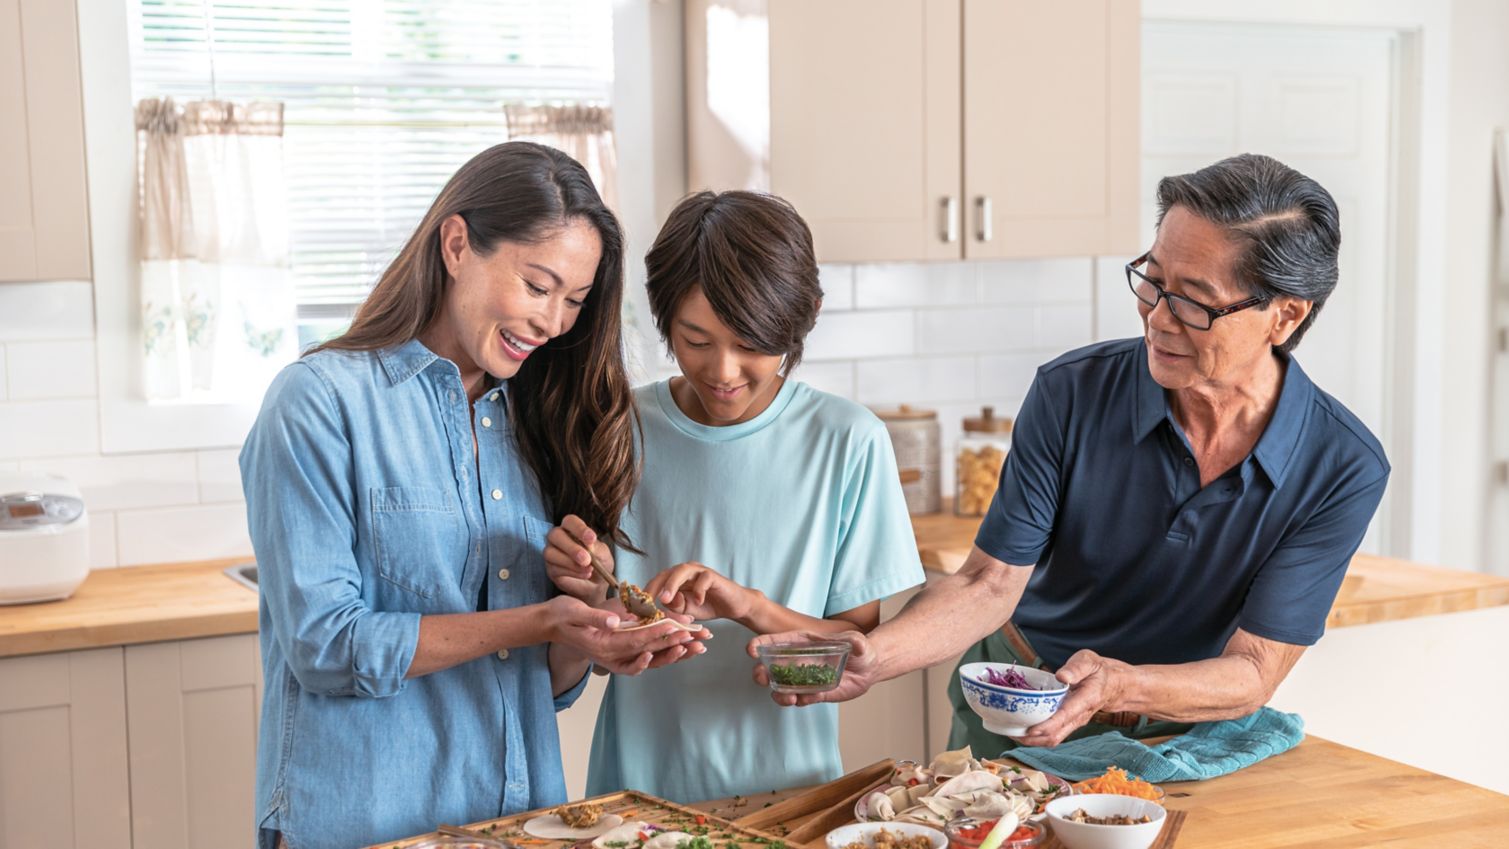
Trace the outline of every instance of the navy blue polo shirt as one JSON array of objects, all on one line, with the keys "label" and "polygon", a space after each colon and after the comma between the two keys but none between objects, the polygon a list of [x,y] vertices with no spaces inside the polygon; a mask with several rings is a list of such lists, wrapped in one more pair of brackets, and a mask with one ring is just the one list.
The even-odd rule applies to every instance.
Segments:
[{"label": "navy blue polo shirt", "polygon": [[1310,645],[1319,639],[1336,592],[1384,491],[1391,468],[1378,441],[1355,416],[1310,381],[1296,360],[1287,357],[1281,394],[1271,420],[1248,458],[1203,488],[1189,443],[1170,411],[1165,390],[1149,374],[1145,343],[1141,338],[1100,343],[1068,353],[1040,368],[1020,411],[998,491],[975,539],[981,551],[1009,564],[1036,565],[1013,619],[1044,660],[1056,668],[1082,647],[1134,664],[1191,662],[1218,656],[1236,628],[1288,644]]}]

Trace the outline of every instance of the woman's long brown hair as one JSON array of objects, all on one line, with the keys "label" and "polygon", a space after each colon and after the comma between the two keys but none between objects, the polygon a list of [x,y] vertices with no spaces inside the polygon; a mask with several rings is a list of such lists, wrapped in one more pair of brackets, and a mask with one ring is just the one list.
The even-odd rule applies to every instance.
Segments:
[{"label": "woman's long brown hair", "polygon": [[441,255],[440,224],[455,214],[466,222],[469,246],[482,257],[491,254],[501,242],[537,243],[576,218],[589,222],[601,237],[602,253],[590,291],[572,329],[535,350],[510,380],[509,404],[515,439],[534,473],[557,523],[567,514],[577,514],[605,540],[632,548],[621,527],[621,518],[638,481],[633,445],[636,419],[624,364],[621,333],[621,311],[624,283],[623,238],[615,215],[605,206],[582,165],[558,150],[527,142],[507,142],[484,151],[462,166],[444,187],[408,242],[382,275],[345,333],[313,349],[376,350],[397,346],[417,337],[438,317],[449,280]]}]

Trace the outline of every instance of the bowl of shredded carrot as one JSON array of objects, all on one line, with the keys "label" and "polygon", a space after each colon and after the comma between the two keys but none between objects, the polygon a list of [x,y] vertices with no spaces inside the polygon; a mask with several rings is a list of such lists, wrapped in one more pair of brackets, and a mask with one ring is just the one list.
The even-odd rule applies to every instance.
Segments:
[{"label": "bowl of shredded carrot", "polygon": [[1099,776],[1077,782],[1072,785],[1076,794],[1117,794],[1162,803],[1166,795],[1164,789],[1135,776],[1130,775],[1124,770],[1113,765],[1107,767],[1105,773]]}]

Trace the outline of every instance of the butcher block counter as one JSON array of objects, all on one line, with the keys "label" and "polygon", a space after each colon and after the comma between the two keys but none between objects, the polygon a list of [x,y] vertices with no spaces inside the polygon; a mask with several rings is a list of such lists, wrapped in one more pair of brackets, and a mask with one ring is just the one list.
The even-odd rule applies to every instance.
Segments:
[{"label": "butcher block counter", "polygon": [[[1362,554],[1354,556],[1326,624],[1331,628],[1378,623],[1446,613],[1509,605],[1509,578]],[[949,512],[913,517],[912,521],[924,568],[932,572],[950,574],[958,570],[971,550],[980,519],[957,517]]]},{"label": "butcher block counter", "polygon": [[[1509,830],[1509,797],[1312,736],[1293,749],[1238,772],[1207,781],[1165,784],[1169,812],[1182,812],[1172,845],[1177,849],[1288,849],[1292,847],[1452,847],[1456,849],[1501,849]],[[846,778],[823,786],[795,788],[694,804],[689,807],[740,826],[768,833],[797,849],[821,849],[826,831],[852,820],[853,801],[873,780],[875,766],[853,772],[859,783]],[[485,833],[498,825],[498,821],[467,824]],[[408,845],[414,837],[393,844],[385,843],[371,849]],[[715,822],[708,823],[715,836],[721,830]]]},{"label": "butcher block counter", "polygon": [[62,601],[0,607],[0,657],[17,656],[91,648],[250,633],[258,631],[258,594],[224,575],[224,568],[248,561],[248,557],[200,562],[94,570],[74,595]]}]

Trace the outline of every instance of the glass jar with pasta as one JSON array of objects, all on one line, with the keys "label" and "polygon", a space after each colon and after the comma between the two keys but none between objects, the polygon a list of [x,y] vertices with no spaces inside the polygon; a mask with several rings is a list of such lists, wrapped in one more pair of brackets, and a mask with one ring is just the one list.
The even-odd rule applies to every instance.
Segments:
[{"label": "glass jar with pasta", "polygon": [[982,516],[988,507],[998,486],[1001,469],[1009,449],[1013,422],[1012,418],[995,416],[993,406],[982,407],[981,416],[964,418],[963,435],[959,441],[955,457],[956,482],[954,508],[957,516]]}]

